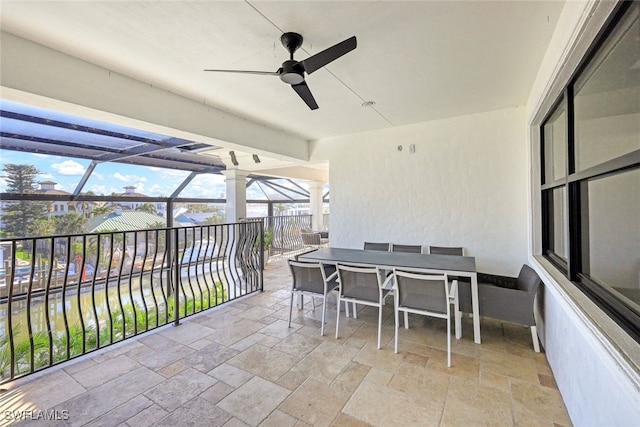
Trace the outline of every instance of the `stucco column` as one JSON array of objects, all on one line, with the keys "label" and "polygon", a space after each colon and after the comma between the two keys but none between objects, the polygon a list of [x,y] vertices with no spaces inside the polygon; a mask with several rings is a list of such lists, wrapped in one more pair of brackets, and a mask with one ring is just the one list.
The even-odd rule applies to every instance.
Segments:
[{"label": "stucco column", "polygon": [[222,174],[226,177],[225,181],[226,187],[226,205],[225,210],[226,222],[237,222],[242,218],[246,218],[246,180],[250,172],[234,169],[222,171]]},{"label": "stucco column", "polygon": [[324,182],[313,181],[309,183],[310,203],[310,211],[312,215],[312,230],[319,231],[323,229],[323,188]]}]

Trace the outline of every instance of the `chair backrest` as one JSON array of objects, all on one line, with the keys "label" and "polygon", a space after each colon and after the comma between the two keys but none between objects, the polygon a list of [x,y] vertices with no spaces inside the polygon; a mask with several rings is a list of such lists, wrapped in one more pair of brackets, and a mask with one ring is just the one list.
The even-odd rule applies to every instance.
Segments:
[{"label": "chair backrest", "polygon": [[359,267],[337,264],[338,280],[340,283],[340,295],[344,297],[353,298],[359,300],[374,302],[379,302],[380,298],[380,276],[378,267]]},{"label": "chair backrest", "polygon": [[446,274],[421,274],[402,271],[398,270],[394,270],[394,277],[397,294],[398,303],[400,307],[405,307],[437,313],[446,314],[449,304],[449,289]]},{"label": "chair backrest", "polygon": [[521,269],[519,275],[517,279],[516,285],[517,289],[530,293],[536,293],[538,289],[541,284],[541,280],[537,273],[530,267],[528,265],[524,264]]},{"label": "chair backrest", "polygon": [[320,294],[324,294],[326,276],[322,264],[319,262],[303,262],[290,260],[288,261],[292,276],[293,284],[293,290],[312,292]]},{"label": "chair backrest", "polygon": [[364,242],[364,249],[367,250],[388,251],[389,251],[390,247],[390,243],[386,243],[368,242]]},{"label": "chair backrest", "polygon": [[321,243],[321,237],[319,233],[301,233],[303,244],[308,245],[320,245]]},{"label": "chair backrest", "polygon": [[391,251],[394,252],[399,252],[418,253],[422,253],[422,246],[418,245],[408,245],[396,244],[392,244],[391,247]]},{"label": "chair backrest", "polygon": [[434,246],[430,246],[429,249],[429,253],[431,254],[442,255],[448,255],[463,256],[463,252],[464,252],[462,247],[448,247]]}]

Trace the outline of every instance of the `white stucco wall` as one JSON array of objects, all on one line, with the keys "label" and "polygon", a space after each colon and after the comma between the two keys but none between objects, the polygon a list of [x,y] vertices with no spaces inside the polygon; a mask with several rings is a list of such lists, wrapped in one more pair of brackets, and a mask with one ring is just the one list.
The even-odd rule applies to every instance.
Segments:
[{"label": "white stucco wall", "polygon": [[[361,248],[364,241],[387,241],[400,244],[463,246],[466,254],[476,257],[479,271],[516,276],[527,255],[527,189],[525,111],[523,107],[502,110],[323,140],[312,144],[312,160],[328,158],[330,162],[331,204],[331,246],[336,247]],[[415,145],[415,153],[410,153],[410,143]]]},{"label": "white stucco wall", "polygon": [[543,313],[544,323],[540,329],[546,354],[572,421],[577,426],[636,426],[640,421],[640,346],[580,291],[539,255],[541,251],[539,189],[539,135],[537,129],[545,113],[549,110],[612,10],[615,2],[572,1],[566,3],[555,33],[539,72],[527,105],[527,120],[530,135],[528,152],[531,188],[529,202],[532,214],[529,230],[531,243],[529,263],[538,271],[545,283]]}]

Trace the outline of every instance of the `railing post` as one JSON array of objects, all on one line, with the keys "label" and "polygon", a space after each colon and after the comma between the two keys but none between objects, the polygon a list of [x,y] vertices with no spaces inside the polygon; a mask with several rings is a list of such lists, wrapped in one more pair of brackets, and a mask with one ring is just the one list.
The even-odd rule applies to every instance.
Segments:
[{"label": "railing post", "polygon": [[174,303],[174,326],[179,326],[179,284],[181,271],[180,270],[180,266],[178,250],[178,228],[173,228],[174,233],[172,245],[172,255],[173,281]]},{"label": "railing post", "polygon": [[263,221],[260,221],[260,265],[259,278],[260,292],[264,292],[263,284],[264,262],[264,250],[262,250],[264,243],[264,232],[265,230]]}]

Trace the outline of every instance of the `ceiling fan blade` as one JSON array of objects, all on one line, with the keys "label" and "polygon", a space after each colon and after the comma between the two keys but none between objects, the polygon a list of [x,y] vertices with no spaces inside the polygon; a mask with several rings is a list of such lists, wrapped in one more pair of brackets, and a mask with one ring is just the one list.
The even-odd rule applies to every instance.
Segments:
[{"label": "ceiling fan blade", "polygon": [[304,101],[309,107],[312,110],[318,109],[318,106],[307,84],[303,81],[302,83],[296,84],[291,86],[298,94]]},{"label": "ceiling fan blade", "polygon": [[273,75],[277,76],[281,73],[277,72],[259,71],[237,70],[230,70],[210,69],[205,69],[202,71],[215,72],[237,73],[245,74],[266,75]]},{"label": "ceiling fan blade", "polygon": [[351,51],[357,47],[357,41],[355,36],[354,36],[322,51],[300,62],[304,65],[306,73],[310,74],[322,67]]}]

